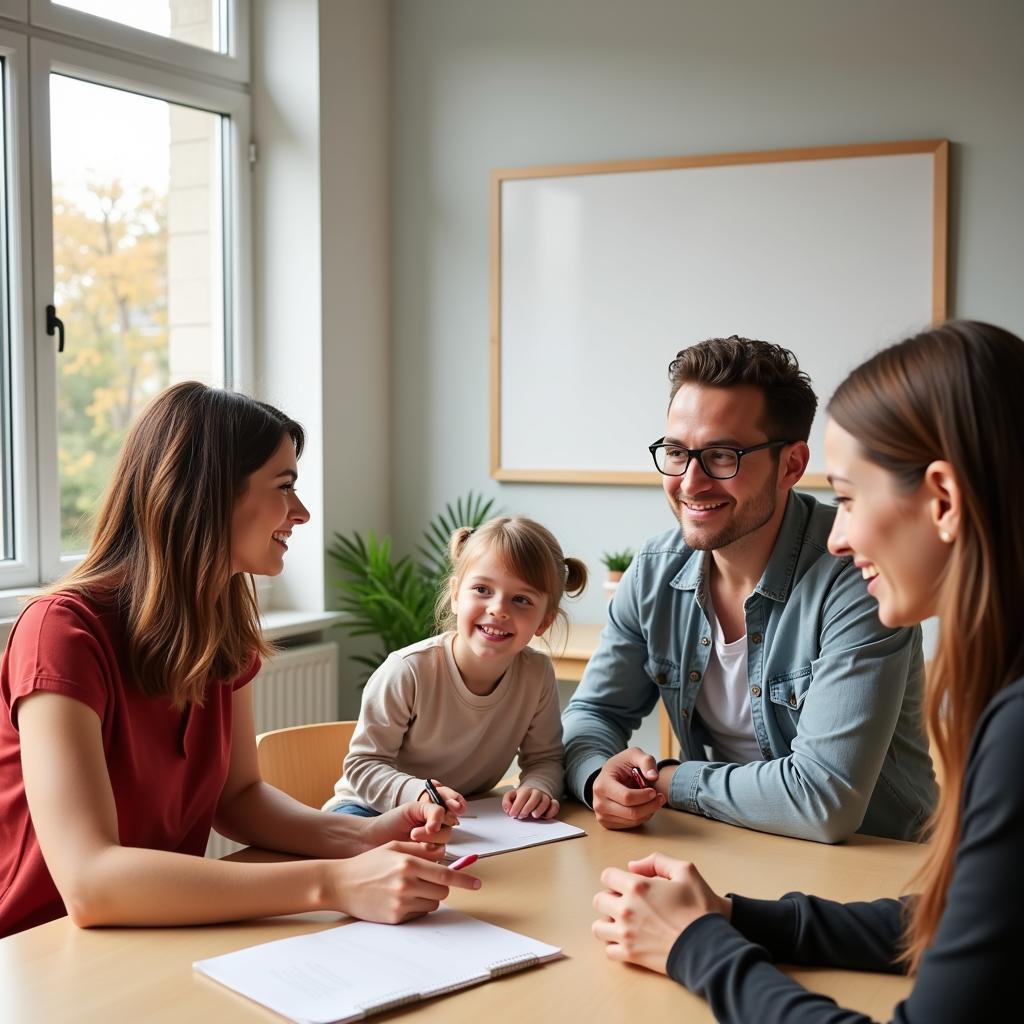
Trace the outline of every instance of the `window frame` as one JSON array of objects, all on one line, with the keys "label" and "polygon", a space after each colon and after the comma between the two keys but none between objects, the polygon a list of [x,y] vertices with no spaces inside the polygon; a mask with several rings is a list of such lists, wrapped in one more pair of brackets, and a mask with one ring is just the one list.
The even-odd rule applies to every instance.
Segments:
[{"label": "window frame", "polygon": [[28,17],[32,24],[82,40],[132,54],[185,71],[195,72],[238,83],[248,82],[250,77],[250,0],[228,0],[226,16],[229,52],[220,53],[108,19],[63,6],[53,0],[29,0]]},{"label": "window frame", "polygon": [[29,0],[0,0],[0,16],[6,17],[19,22],[26,22],[28,18],[28,4]]},{"label": "window frame", "polygon": [[226,116],[228,128],[224,148],[224,242],[229,272],[224,274],[224,316],[230,386],[243,391],[251,386],[252,343],[251,290],[251,196],[249,163],[250,105],[248,94],[240,90],[201,82],[175,73],[41,39],[30,40],[31,92],[33,99],[32,142],[32,195],[33,199],[36,365],[39,565],[42,580],[57,579],[80,560],[81,556],[60,554],[60,498],[57,456],[57,341],[45,333],[45,307],[54,295],[52,185],[50,157],[49,75],[62,74],[95,84],[121,89]]},{"label": "window frame", "polygon": [[28,75],[28,37],[0,28],[0,55],[3,59],[4,186],[6,190],[8,298],[11,469],[13,477],[11,516],[15,525],[13,557],[0,562],[0,586],[8,588],[36,585],[40,580],[36,411],[36,380],[33,347],[33,297],[30,189]]}]

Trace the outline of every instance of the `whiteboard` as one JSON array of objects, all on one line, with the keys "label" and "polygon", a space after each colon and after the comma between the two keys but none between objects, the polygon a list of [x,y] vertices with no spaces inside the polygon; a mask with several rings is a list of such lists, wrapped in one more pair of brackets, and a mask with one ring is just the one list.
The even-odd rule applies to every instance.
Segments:
[{"label": "whiteboard", "polygon": [[[646,446],[664,434],[668,395],[667,366],[679,349],[709,337],[738,335],[780,343],[793,351],[814,385],[821,408],[849,370],[883,346],[946,316],[946,195],[948,142],[930,141],[498,171],[492,177],[492,476],[501,480],[598,483],[646,483],[657,480]],[[808,485],[822,485],[824,412],[820,409],[812,430]]]}]

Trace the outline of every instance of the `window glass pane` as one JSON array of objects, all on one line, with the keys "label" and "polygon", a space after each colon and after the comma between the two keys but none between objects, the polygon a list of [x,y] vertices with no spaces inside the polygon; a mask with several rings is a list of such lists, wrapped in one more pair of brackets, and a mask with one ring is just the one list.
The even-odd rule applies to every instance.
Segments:
[{"label": "window glass pane", "polygon": [[58,358],[58,466],[60,490],[62,554],[78,552],[86,547],[94,514],[125,431],[146,401],[167,385],[188,378],[219,386],[225,383],[224,269],[221,116],[58,75],[51,75],[51,103],[55,306],[65,325],[66,346]]},{"label": "window glass pane", "polygon": [[12,559],[15,553],[13,506],[13,465],[14,459],[12,429],[11,388],[11,325],[9,295],[8,231],[7,182],[6,126],[4,118],[7,105],[4,93],[6,78],[4,62],[0,57],[0,560]]},{"label": "window glass pane", "polygon": [[224,0],[54,0],[60,5],[169,38],[219,52],[227,52],[224,10]]}]

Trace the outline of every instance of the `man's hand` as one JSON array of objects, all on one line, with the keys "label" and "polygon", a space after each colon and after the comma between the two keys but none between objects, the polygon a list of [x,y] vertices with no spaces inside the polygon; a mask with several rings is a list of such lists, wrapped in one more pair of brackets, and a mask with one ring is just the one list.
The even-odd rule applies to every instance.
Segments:
[{"label": "man's hand", "polygon": [[[593,783],[593,808],[598,822],[604,827],[610,829],[627,829],[639,826],[652,817],[666,802],[667,798],[653,787],[659,778],[655,758],[639,748],[632,747],[608,759]],[[637,768],[648,783],[646,788],[638,788],[631,772],[632,767]]]}]

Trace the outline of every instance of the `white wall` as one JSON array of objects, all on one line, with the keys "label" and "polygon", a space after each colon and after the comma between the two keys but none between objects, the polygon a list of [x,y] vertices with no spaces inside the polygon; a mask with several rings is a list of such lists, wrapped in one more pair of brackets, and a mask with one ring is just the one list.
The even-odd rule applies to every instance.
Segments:
[{"label": "white wall", "polygon": [[[323,395],[326,432],[324,514],[327,535],[359,529],[389,530],[389,458],[391,430],[388,261],[389,215],[388,123],[389,109],[389,6],[376,0],[320,0],[320,66],[323,361]],[[334,597],[329,568],[328,599]]]},{"label": "white wall", "polygon": [[322,553],[334,530],[388,529],[389,364],[387,263],[388,215],[387,182],[388,8],[374,0],[262,0],[254,5],[254,134],[259,152],[254,174],[255,291],[257,338],[255,394],[279,405],[308,429],[308,447],[300,463],[299,492],[313,514],[310,524],[297,531],[275,602],[281,606],[320,609],[334,594]]},{"label": "white wall", "polygon": [[[320,62],[322,267],[324,455],[323,525],[327,545],[336,533],[372,529],[378,533],[390,531],[390,450],[391,426],[388,258],[389,254],[389,7],[378,0],[320,0]],[[357,717],[361,695],[356,683],[363,671],[348,659],[356,642],[337,629],[330,636],[341,643],[341,718]],[[326,607],[336,607],[336,568],[328,561],[324,580]]]},{"label": "white wall", "polygon": [[254,307],[256,347],[254,394],[302,422],[307,432],[307,445],[299,467],[299,493],[311,512],[311,522],[297,530],[291,542],[285,572],[275,581],[273,604],[303,610],[322,610],[324,587],[324,506],[325,474],[322,323],[323,268],[321,254],[320,107],[318,3],[314,0],[261,0],[253,6],[253,133],[259,156],[253,171]]},{"label": "white wall", "polygon": [[[859,0],[716,0],[396,0],[392,4],[392,247],[392,521],[400,546],[411,548],[423,523],[448,500],[470,488],[495,496],[503,509],[535,515],[599,575],[601,550],[639,544],[646,535],[672,525],[658,489],[497,484],[488,477],[489,385],[489,171],[495,167],[946,136],[952,140],[952,313],[988,319],[1024,333],[1024,198],[1020,170],[1024,165],[1024,5],[1015,0]],[[563,423],[571,430],[573,405],[599,402],[614,411],[614,396],[577,394],[566,381]],[[579,620],[599,620],[604,602],[596,582],[574,614]],[[661,408],[668,398],[665,379],[631,382]],[[679,348],[699,339],[679,338]]]},{"label": "white wall", "polygon": [[[258,0],[253,4],[254,134],[260,153],[254,172],[254,213],[257,344],[255,394],[279,405],[308,429],[308,447],[300,463],[299,493],[311,512],[311,522],[295,532],[284,574],[275,582],[273,606],[311,610],[335,606],[334,570],[323,554],[335,531],[389,530],[390,357],[388,331],[388,185],[389,7],[375,0]],[[356,715],[359,702],[352,668],[342,657],[342,718]],[[351,646],[342,634],[335,633],[346,656]]]}]

